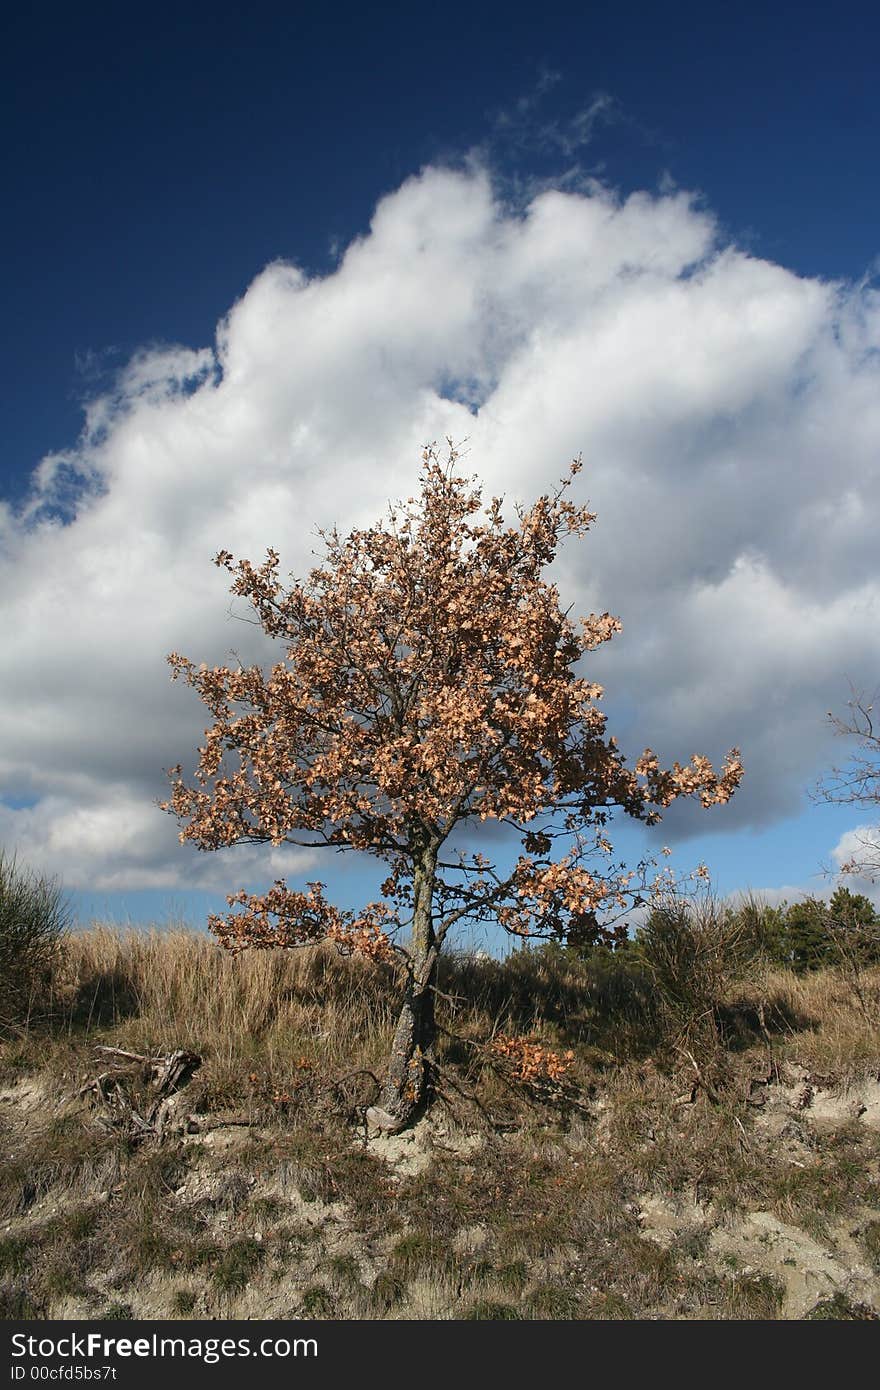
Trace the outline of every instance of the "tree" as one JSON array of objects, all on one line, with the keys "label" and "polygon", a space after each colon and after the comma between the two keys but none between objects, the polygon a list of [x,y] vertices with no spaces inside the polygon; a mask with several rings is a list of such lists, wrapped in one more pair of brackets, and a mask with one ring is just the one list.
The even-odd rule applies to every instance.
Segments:
[{"label": "tree", "polygon": [[880,920],[870,900],[843,887],[837,887],[828,903],[812,896],[791,904],[785,902],[774,908],[755,904],[740,911],[751,916],[756,938],[769,958],[799,973],[837,966],[869,965],[880,959]]},{"label": "tree", "polygon": [[829,916],[843,927],[873,926],[877,923],[878,917],[872,902],[864,895],[851,892],[848,888],[839,887],[834,891],[829,904]]},{"label": "tree", "polygon": [[784,963],[797,974],[820,969],[833,961],[833,943],[828,930],[829,910],[827,904],[812,897],[788,905],[785,915]]},{"label": "tree", "polygon": [[[354,914],[333,907],[316,881],[300,892],[279,879],[264,896],[232,893],[227,902],[242,911],[208,919],[219,940],[228,948],[298,946],[323,939],[403,966],[402,1002],[384,1087],[372,1119],[386,1129],[404,1128],[429,1095],[434,1035],[434,988],[439,954],[452,928],[466,919],[494,920],[516,937],[603,939],[616,929],[599,923],[598,912],[636,900],[640,885],[634,872],[592,867],[593,856],[613,853],[603,829],[613,808],[652,824],[677,796],[696,795],[706,807],[729,800],[743,773],[737,750],[731,751],[719,775],[702,755],[664,771],[649,748],[630,771],[596,706],[603,689],[574,671],[580,659],[609,639],[622,625],[606,612],[574,622],[561,610],[557,588],[542,577],[564,536],[583,536],[595,517],[566,494],[581,465],[577,459],[557,489],[517,513],[517,525],[505,526],[499,497],[483,510],[479,485],[455,473],[458,455],[449,440],[449,457],[441,461],[433,445],[423,452],[420,496],[390,508],[386,522],[346,536],[320,530],[324,558],[305,581],[282,587],[274,549],[259,569],[221,549],[214,561],[235,576],[231,591],[249,600],[265,632],[286,644],[286,657],[266,674],[259,668],[208,668],[171,653],[172,678],[183,676],[213,714],[192,787],[172,767],[172,793],[163,806],[185,824],[179,838],[207,851],[239,842],[271,842],[368,852],[389,866],[381,898]],[[512,863],[467,850],[455,837],[493,820],[514,832],[520,844]]]},{"label": "tree", "polygon": [[[828,716],[838,734],[855,740],[859,751],[853,754],[847,768],[833,768],[831,775],[820,782],[816,792],[817,798],[833,804],[851,804],[880,808],[880,733],[875,728],[873,720],[873,702],[853,691],[852,699],[848,703],[849,715],[842,719],[829,711]],[[856,848],[845,863],[840,866],[840,872],[855,875],[873,881],[880,880],[880,825],[873,827],[863,827],[855,833]]]}]

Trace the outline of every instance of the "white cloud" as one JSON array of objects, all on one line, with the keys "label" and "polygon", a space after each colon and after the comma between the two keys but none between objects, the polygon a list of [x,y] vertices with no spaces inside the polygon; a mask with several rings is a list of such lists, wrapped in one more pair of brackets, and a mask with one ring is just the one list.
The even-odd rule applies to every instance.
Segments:
[{"label": "white cloud", "polygon": [[287,570],[308,568],[315,524],[372,522],[390,498],[412,493],[420,445],[431,439],[470,437],[468,466],[494,491],[529,498],[559,477],[573,454],[584,452],[583,492],[599,515],[592,535],[559,566],[566,600],[620,614],[625,630],[593,663],[625,746],[635,754],[649,741],[666,759],[742,746],[747,772],[743,788],[725,811],[677,810],[663,826],[664,840],[690,830],[766,824],[797,809],[802,791],[832,759],[824,711],[841,705],[847,682],[872,688],[880,660],[880,573],[876,553],[880,423],[880,297],[870,288],[812,281],[718,243],[714,219],[682,192],[620,200],[594,183],[579,192],[543,191],[523,210],[503,203],[484,169],[427,169],[380,202],[369,230],[322,279],[280,262],[264,269],[219,326],[215,347],[144,349],[119,376],[112,391],[91,404],[80,443],[39,465],[24,509],[0,506],[0,612],[4,633],[4,699],[0,717],[0,793],[32,799],[30,808],[2,810],[0,837],[37,867],[62,872],[67,887],[222,886],[275,876],[267,851],[196,857],[178,846],[175,823],[151,804],[165,789],[161,768],[191,761],[205,721],[192,691],[168,681],[167,651],[220,663],[234,646],[245,660],[274,653],[253,627],[231,620],[227,583],[210,559],[221,547],[256,560],[273,544]]},{"label": "white cloud", "polygon": [[[832,857],[838,869],[841,884],[873,898],[880,906],[880,824],[861,824],[844,833],[833,850]],[[840,873],[844,866],[852,863],[856,867],[852,870]]]},{"label": "white cloud", "polygon": [[287,846],[265,850],[257,846],[238,846],[211,854],[197,854],[188,847],[170,855],[165,819],[149,799],[123,788],[100,791],[101,801],[90,800],[90,790],[78,798],[50,794],[41,798],[37,805],[14,811],[0,805],[0,843],[15,842],[16,856],[24,866],[38,867],[42,873],[60,876],[67,887],[87,888],[93,891],[185,888],[230,892],[232,881],[267,873],[271,878],[308,873],[317,862],[316,853]]}]

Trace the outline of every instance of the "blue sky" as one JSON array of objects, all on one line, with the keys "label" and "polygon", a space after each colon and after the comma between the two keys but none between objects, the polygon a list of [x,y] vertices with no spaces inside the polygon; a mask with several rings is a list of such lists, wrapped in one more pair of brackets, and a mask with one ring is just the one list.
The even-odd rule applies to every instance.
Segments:
[{"label": "blue sky", "polygon": [[[187,691],[167,683],[166,650],[217,661],[243,639],[210,556],[222,545],[257,558],[272,543],[297,570],[315,520],[368,521],[408,486],[423,438],[470,434],[473,470],[517,495],[535,495],[583,449],[583,489],[599,515],[594,537],[562,566],[574,600],[620,613],[625,630],[599,662],[611,727],[674,758],[743,747],[747,781],[729,809],[672,815],[662,831],[682,869],[705,859],[721,892],[748,886],[778,895],[827,887],[818,875],[866,813],[811,805],[806,790],[846,749],[830,740],[825,711],[880,680],[876,565],[880,218],[875,6],[573,6],[548,4],[536,12],[499,4],[447,5],[439,15],[396,4],[325,15],[291,5],[151,7],[149,17],[110,6],[48,7],[5,20],[2,65],[5,308],[0,429],[0,548],[8,681],[0,738],[0,843],[65,883],[81,915],[199,919],[241,883],[256,889],[279,869],[247,853],[208,868],[182,849],[150,798],[163,794],[162,768],[187,757],[202,728]],[[290,878],[328,876],[348,903],[362,896],[362,874],[291,864]],[[615,845],[637,855],[647,842],[622,826]]]}]

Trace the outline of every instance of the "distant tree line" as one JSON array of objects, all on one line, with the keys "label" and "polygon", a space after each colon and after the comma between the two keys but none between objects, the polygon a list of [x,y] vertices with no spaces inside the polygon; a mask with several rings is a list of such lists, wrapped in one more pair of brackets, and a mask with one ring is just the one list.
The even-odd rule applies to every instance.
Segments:
[{"label": "distant tree line", "polygon": [[[615,959],[618,965],[656,973],[659,961],[663,964],[663,974],[691,975],[697,960],[713,959],[727,976],[732,965],[759,957],[799,974],[848,963],[880,966],[880,915],[866,896],[839,887],[828,902],[813,896],[796,902],[769,906],[751,897],[737,906],[712,901],[701,906],[676,897],[653,906],[640,926],[628,936],[622,936],[613,944],[579,946],[570,941],[566,950],[592,960],[598,967]],[[551,945],[548,955],[552,957],[559,947]]]},{"label": "distant tree line", "polygon": [[801,974],[840,963],[842,956],[851,957],[854,953],[865,964],[880,964],[880,917],[867,897],[839,887],[828,902],[811,897],[795,903],[755,908],[754,904],[739,910],[753,916],[759,945],[768,959]]}]

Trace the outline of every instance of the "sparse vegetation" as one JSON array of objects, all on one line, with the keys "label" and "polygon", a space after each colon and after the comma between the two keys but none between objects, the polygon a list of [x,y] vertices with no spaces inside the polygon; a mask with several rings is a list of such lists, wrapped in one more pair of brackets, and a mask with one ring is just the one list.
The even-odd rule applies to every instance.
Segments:
[{"label": "sparse vegetation", "polygon": [[855,1303],[842,1293],[838,1292],[827,1298],[820,1300],[806,1316],[806,1320],[876,1320],[879,1316],[876,1310],[860,1303]]},{"label": "sparse vegetation", "polygon": [[[554,947],[520,950],[505,961],[451,956],[438,977],[437,1105],[415,1131],[368,1140],[364,1126],[394,1025],[394,991],[386,967],[317,947],[294,953],[227,954],[207,936],[185,931],[141,933],[97,929],[64,937],[52,960],[43,1007],[0,1048],[0,1317],[239,1317],[546,1319],[870,1317],[880,1305],[880,1089],[877,1033],[839,968],[793,973],[750,946],[706,911],[699,920],[686,916],[658,923],[623,948],[579,954]],[[153,1056],[185,1047],[202,1060],[174,1097],[163,1137],[118,1126],[89,1083],[113,1056],[97,1046]],[[797,1292],[796,1271],[818,1248],[842,1282],[807,1302]],[[568,1059],[562,1077],[538,1080],[519,1064],[552,1054]],[[532,1050],[513,1059],[487,1043],[500,1035],[527,1038]],[[864,966],[863,987],[879,990],[880,969]]]}]

